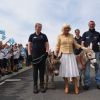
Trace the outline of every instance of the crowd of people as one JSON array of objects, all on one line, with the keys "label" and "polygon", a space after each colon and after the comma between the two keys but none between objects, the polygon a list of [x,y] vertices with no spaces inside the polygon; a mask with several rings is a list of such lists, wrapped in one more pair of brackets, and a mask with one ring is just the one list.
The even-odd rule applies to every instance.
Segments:
[{"label": "crowd of people", "polygon": [[19,44],[15,43],[14,45],[10,45],[7,41],[5,44],[1,41],[0,42],[0,75],[1,77],[5,75],[12,74],[14,72],[18,72],[18,70],[23,68],[23,66],[30,66],[31,63],[30,62],[28,58],[27,47],[29,45],[26,45],[25,49],[22,44]]},{"label": "crowd of people", "polygon": [[[78,65],[76,59],[77,55],[83,50],[88,52],[91,50],[93,50],[95,53],[97,62],[95,66],[95,77],[97,88],[98,89],[100,89],[100,50],[99,46],[100,42],[100,33],[95,30],[95,22],[93,21],[89,21],[88,26],[89,26],[89,30],[83,33],[81,37],[80,34],[80,30],[78,29],[75,30],[75,36],[76,34],[75,38],[74,35],[70,33],[71,29],[70,25],[65,24],[62,28],[61,33],[58,37],[55,51],[56,55],[57,55],[60,53],[62,53],[62,56],[60,60],[61,61],[61,65],[59,71],[59,76],[60,76],[64,79],[65,85],[65,93],[68,94],[69,92],[69,85],[68,78],[69,78],[73,81],[74,85],[74,90],[77,95],[79,92],[78,82],[78,78],[80,74],[78,69]],[[44,81],[44,76],[46,67],[45,64],[46,59],[45,59],[49,53],[49,44],[48,39],[46,35],[47,34],[42,33],[42,24],[40,23],[36,23],[35,26],[35,32],[30,35],[28,42],[28,54],[31,58],[32,55],[32,59],[35,60],[41,60],[37,63],[33,63],[33,93],[37,94],[39,91],[43,93],[46,92]],[[90,62],[89,59],[85,66],[84,71],[85,69],[84,78],[84,84],[83,88],[86,90],[88,90],[90,87],[91,82],[90,73]],[[39,72],[40,82],[40,88],[39,90],[38,81],[38,74]],[[92,43],[92,48],[87,47]],[[42,55],[46,54],[45,55],[45,56]]]}]

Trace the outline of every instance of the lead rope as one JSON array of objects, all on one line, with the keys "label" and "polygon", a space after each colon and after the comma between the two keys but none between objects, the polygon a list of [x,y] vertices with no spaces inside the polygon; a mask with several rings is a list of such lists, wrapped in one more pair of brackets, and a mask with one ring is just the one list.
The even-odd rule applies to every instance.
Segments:
[{"label": "lead rope", "polygon": [[[33,64],[37,64],[41,62],[43,59],[44,56],[45,58],[46,53],[41,56],[33,60],[32,61]],[[40,61],[37,61],[38,60]]]}]

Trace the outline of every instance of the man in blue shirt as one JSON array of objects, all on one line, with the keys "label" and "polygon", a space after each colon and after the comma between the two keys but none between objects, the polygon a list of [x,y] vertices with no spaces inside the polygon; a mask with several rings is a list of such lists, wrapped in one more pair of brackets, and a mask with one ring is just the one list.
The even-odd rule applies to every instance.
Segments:
[{"label": "man in blue shirt", "polygon": [[40,84],[40,91],[43,93],[46,91],[44,85],[44,80],[45,66],[46,57],[48,53],[49,49],[49,45],[48,40],[46,35],[41,32],[42,28],[42,24],[38,23],[36,23],[35,26],[35,32],[29,36],[28,45],[28,52],[29,56],[32,56],[32,60],[34,61],[33,64],[33,78],[34,84],[33,88],[34,86],[34,91],[32,92],[36,93],[40,92],[38,90],[38,72],[39,70]]},{"label": "man in blue shirt", "polygon": [[[100,33],[96,31],[95,30],[95,22],[94,21],[90,21],[88,25],[89,25],[89,30],[83,34],[82,39],[82,46],[83,44],[86,48],[87,47],[91,44],[89,43],[92,43],[92,50],[96,53],[96,57],[97,63],[95,66],[95,78],[98,90],[99,88],[100,90],[100,62],[99,64],[100,60],[100,50],[99,46],[100,40]],[[84,88],[86,90],[88,90],[90,86],[91,81],[90,80],[90,63],[89,61],[86,65],[85,74],[85,78],[84,85],[85,83]]]}]

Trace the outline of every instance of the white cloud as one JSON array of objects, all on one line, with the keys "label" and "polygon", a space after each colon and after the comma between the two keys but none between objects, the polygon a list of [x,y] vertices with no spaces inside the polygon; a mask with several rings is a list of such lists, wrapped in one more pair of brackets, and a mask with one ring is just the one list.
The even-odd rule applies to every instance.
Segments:
[{"label": "white cloud", "polygon": [[[23,43],[25,46],[25,43],[27,43],[28,38],[31,33],[34,32],[34,24],[37,22],[41,22],[43,25],[43,32],[46,33],[49,39],[51,47],[54,47],[56,43],[56,40],[57,36],[60,32],[63,23],[67,23],[71,25],[72,29],[73,29],[72,32],[73,34],[75,28],[80,28],[80,29],[82,33],[87,30],[88,30],[88,28],[87,24],[89,20],[95,20],[97,24],[97,29],[100,30],[100,19],[99,21],[100,16],[99,12],[100,6],[100,1],[98,0],[93,1],[89,0],[0,0],[0,27],[1,29],[5,29],[7,33],[7,37],[9,37],[13,36],[16,40],[17,41]],[[14,34],[9,34],[12,33]]]}]

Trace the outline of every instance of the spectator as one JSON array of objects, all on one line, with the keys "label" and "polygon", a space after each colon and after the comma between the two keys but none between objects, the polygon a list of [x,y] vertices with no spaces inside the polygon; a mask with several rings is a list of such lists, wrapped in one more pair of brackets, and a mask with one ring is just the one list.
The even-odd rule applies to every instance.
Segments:
[{"label": "spectator", "polygon": [[26,44],[25,53],[26,51],[26,66],[30,66],[31,64],[31,62],[28,56],[28,44]]},{"label": "spectator", "polygon": [[14,66],[13,71],[17,72],[18,70],[18,66],[19,62],[18,61],[20,54],[19,49],[16,43],[13,48],[14,61]]}]

